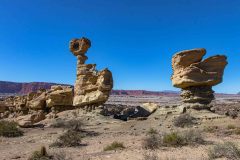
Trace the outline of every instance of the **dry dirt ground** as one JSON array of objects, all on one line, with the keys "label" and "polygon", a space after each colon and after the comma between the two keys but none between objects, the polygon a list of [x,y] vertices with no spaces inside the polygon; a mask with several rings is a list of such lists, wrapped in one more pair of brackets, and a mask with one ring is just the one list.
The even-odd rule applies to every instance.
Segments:
[{"label": "dry dirt ground", "polygon": [[[193,114],[199,118],[198,124],[192,127],[192,129],[203,131],[204,138],[208,143],[206,145],[190,146],[186,146],[178,148],[170,147],[161,148],[154,151],[143,149],[142,142],[150,128],[156,129],[159,133],[166,133],[172,131],[186,130],[190,128],[178,128],[173,126],[173,119],[178,115],[174,113],[162,114],[162,110],[159,108],[156,112],[149,116],[147,120],[135,120],[123,121],[114,119],[110,117],[105,117],[100,115],[95,111],[88,113],[80,109],[76,110],[66,111],[59,113],[59,117],[63,119],[81,119],[84,124],[83,127],[85,131],[96,133],[91,136],[85,137],[82,142],[83,146],[78,147],[54,148],[48,146],[57,139],[57,137],[64,132],[64,128],[53,128],[47,125],[43,128],[39,127],[23,129],[25,134],[21,137],[13,138],[8,138],[0,137],[0,160],[9,160],[14,159],[23,160],[27,160],[33,151],[37,150],[42,146],[46,146],[49,152],[64,152],[74,160],[144,160],[144,154],[146,154],[154,152],[161,160],[173,160],[177,159],[182,160],[201,160],[208,159],[208,150],[215,144],[221,142],[231,141],[238,144],[240,147],[240,135],[234,134],[229,134],[228,126],[233,125],[236,127],[240,127],[240,118],[233,119],[222,115],[212,114],[205,112],[197,112]],[[156,97],[152,96],[148,97],[142,97],[114,96],[109,99],[108,104],[124,104],[137,105],[146,102],[153,102],[158,103],[162,106],[178,105],[180,103],[178,97]],[[240,104],[240,97],[236,96],[228,96],[224,97],[218,97],[214,104],[223,107],[227,107],[227,104],[236,105]],[[121,142],[125,145],[125,149],[113,151],[103,151],[103,148],[115,141]],[[217,126],[219,130],[210,132],[205,128],[211,128],[211,126]],[[55,120],[48,120],[41,122],[48,124],[52,123]]]}]

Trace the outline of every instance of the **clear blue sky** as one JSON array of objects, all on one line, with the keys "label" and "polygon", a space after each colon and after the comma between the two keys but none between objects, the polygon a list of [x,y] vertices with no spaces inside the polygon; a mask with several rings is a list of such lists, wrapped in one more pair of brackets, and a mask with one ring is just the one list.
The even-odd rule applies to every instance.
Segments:
[{"label": "clear blue sky", "polygon": [[171,58],[174,53],[182,50],[203,47],[207,49],[207,56],[218,54],[224,54],[228,56],[228,65],[225,71],[223,83],[213,88],[218,92],[235,93],[240,91],[240,1],[238,0],[10,0],[0,0],[0,80],[24,82],[39,81],[64,83],[73,84],[76,77],[76,58],[69,52],[68,45],[70,39],[85,36],[92,40],[92,46],[87,54],[89,58],[87,63],[96,63],[98,69],[102,69],[107,66],[113,73],[115,89],[173,90],[179,90],[172,87],[170,77],[172,73],[171,64]]}]

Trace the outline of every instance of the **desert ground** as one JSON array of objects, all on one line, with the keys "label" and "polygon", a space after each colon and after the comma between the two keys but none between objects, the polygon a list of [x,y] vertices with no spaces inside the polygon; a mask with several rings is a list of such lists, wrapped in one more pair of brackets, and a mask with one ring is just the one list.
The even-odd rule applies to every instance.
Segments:
[{"label": "desert ground", "polygon": [[[189,127],[177,127],[173,125],[173,120],[180,115],[175,111],[180,102],[180,98],[176,96],[111,96],[105,104],[116,106],[119,104],[133,106],[148,102],[158,103],[160,107],[146,119],[132,119],[125,121],[115,119],[110,116],[104,116],[99,114],[99,109],[88,112],[82,109],[69,110],[58,113],[58,118],[64,121],[73,119],[81,121],[83,129],[86,135],[82,140],[81,145],[77,147],[49,147],[60,135],[66,132],[66,128],[58,127],[53,127],[52,124],[56,123],[56,119],[49,119],[41,121],[35,128],[21,128],[24,132],[23,136],[19,137],[11,138],[0,137],[0,160],[12,160],[10,159],[26,160],[34,151],[38,150],[43,146],[47,147],[47,152],[53,153],[62,153],[74,160],[141,160],[150,159],[145,155],[154,155],[157,159],[166,160],[173,160],[177,159],[184,160],[200,160],[209,159],[208,154],[209,149],[216,144],[229,141],[240,145],[240,133],[234,131],[240,128],[240,117],[234,118],[225,115],[227,110],[235,108],[235,112],[239,112],[240,104],[240,96],[236,95],[217,95],[213,103],[217,113],[206,111],[195,111],[191,114],[197,119],[197,123]],[[148,136],[150,129],[157,131],[157,135],[172,132],[179,132],[192,129],[202,133],[205,143],[196,145],[187,145],[179,147],[167,147],[165,146],[154,149],[145,149],[143,141]],[[121,142],[125,148],[107,151],[103,151],[105,147],[115,141]]]}]

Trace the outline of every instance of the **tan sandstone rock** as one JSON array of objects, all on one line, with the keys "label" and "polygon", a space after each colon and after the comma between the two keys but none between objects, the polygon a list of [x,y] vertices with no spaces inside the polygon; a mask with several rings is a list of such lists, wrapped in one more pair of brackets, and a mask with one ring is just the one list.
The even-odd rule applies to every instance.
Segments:
[{"label": "tan sandstone rock", "polygon": [[50,91],[48,91],[47,95],[47,99],[46,101],[47,107],[53,107],[60,106],[65,107],[72,106],[73,96],[73,89],[69,86],[65,86],[55,85],[57,86],[52,86]]},{"label": "tan sandstone rock", "polygon": [[46,118],[44,112],[42,111],[38,111],[24,116],[20,116],[16,118],[16,121],[20,127],[32,127],[34,124],[35,123],[39,122],[45,119]]},{"label": "tan sandstone rock", "polygon": [[206,50],[202,48],[199,49],[187,50],[176,53],[173,57],[172,60],[173,75],[171,76],[173,86],[177,87],[182,89],[181,97],[182,97],[184,103],[188,103],[189,107],[199,109],[202,107],[206,107],[206,105],[210,103],[214,98],[212,86],[216,85],[222,82],[222,80],[224,69],[227,64],[227,58],[223,55],[219,55],[213,56],[203,60],[203,56],[206,54]]},{"label": "tan sandstone rock", "polygon": [[36,110],[44,110],[42,109],[46,108],[46,95],[47,97],[46,91],[40,91],[36,93],[31,93],[28,95],[28,99],[27,106],[29,109]]},{"label": "tan sandstone rock", "polygon": [[70,43],[70,51],[72,52],[75,57],[76,55],[78,60],[77,63],[77,78],[74,87],[74,94],[73,105],[79,107],[89,106],[93,107],[98,106],[106,102],[108,98],[113,85],[112,73],[107,69],[101,70],[103,71],[99,71],[95,70],[96,64],[85,64],[85,61],[89,58],[85,55],[87,51],[91,46],[91,41],[84,37],[80,39],[73,39]]}]

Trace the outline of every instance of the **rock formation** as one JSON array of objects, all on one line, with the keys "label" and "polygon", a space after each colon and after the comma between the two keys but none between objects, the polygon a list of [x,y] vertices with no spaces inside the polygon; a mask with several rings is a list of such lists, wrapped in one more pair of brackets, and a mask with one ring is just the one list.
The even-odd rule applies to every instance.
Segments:
[{"label": "rock formation", "polygon": [[192,50],[188,50],[182,51],[177,53],[173,56],[172,61],[173,74],[171,78],[173,86],[183,89],[182,90],[181,96],[185,106],[188,108],[201,109],[205,109],[209,108],[209,105],[214,98],[214,91],[212,90],[212,86],[216,85],[222,82],[222,80],[224,69],[227,64],[227,60],[226,56],[220,55],[213,56],[206,59],[202,60],[204,55],[206,54],[206,49],[194,49]]},{"label": "rock formation", "polygon": [[85,64],[85,61],[89,58],[85,55],[87,51],[91,46],[91,41],[84,37],[80,39],[75,39],[71,40],[70,45],[70,50],[73,54],[73,55],[77,57],[77,78],[74,87],[74,92],[73,105],[77,107],[81,107],[94,108],[106,102],[112,89],[113,85],[112,72],[107,69],[101,70],[103,71],[99,71],[95,70],[96,64]]}]

